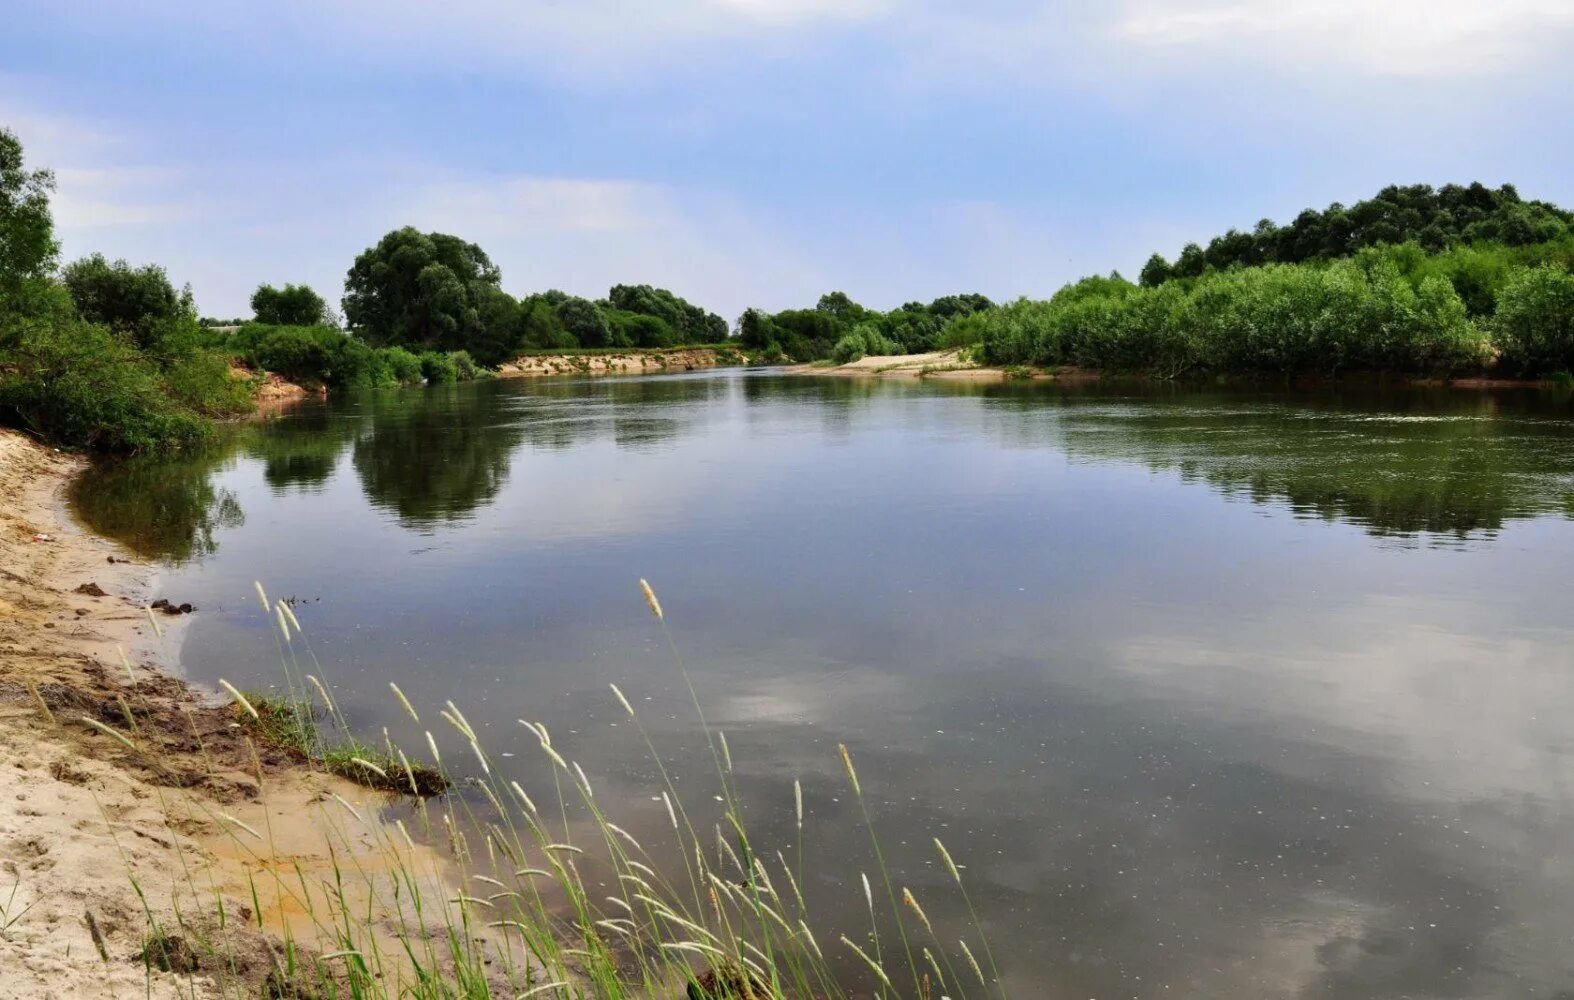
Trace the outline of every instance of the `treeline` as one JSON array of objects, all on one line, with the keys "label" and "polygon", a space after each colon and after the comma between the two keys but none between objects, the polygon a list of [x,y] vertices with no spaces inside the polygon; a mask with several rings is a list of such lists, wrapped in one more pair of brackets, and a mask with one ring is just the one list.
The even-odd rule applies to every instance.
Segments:
[{"label": "treeline", "polygon": [[1020,300],[979,317],[969,330],[977,333],[981,360],[995,365],[1063,366],[1174,377],[1195,373],[1335,375],[1352,372],[1425,374],[1486,373],[1535,378],[1574,370],[1574,216],[1544,202],[1526,202],[1508,185],[1494,191],[1479,185],[1390,188],[1353,208],[1303,213],[1291,227],[1261,223],[1251,237],[1232,231],[1201,249],[1191,244],[1173,267],[1155,254],[1137,285],[1116,274],[1069,284],[1047,301]]},{"label": "treeline", "polygon": [[114,450],[133,450],[205,437],[212,418],[243,412],[252,406],[250,386],[232,377],[229,356],[199,324],[189,290],[177,291],[159,267],[136,268],[95,254],[57,270],[58,249],[49,202],[54,180],[47,170],[27,170],[20,141],[9,131],[0,129],[0,420],[62,443]]},{"label": "treeline", "polygon": [[614,285],[606,299],[593,301],[553,290],[516,299],[500,288],[501,272],[480,247],[449,234],[423,233],[408,227],[391,232],[356,258],[349,271],[343,303],[346,324],[358,336],[377,346],[395,345],[418,350],[468,350],[481,364],[494,365],[529,350],[571,350],[575,348],[658,348],[718,342],[728,337],[727,322],[668,291],[646,285]]},{"label": "treeline", "polygon": [[844,292],[823,294],[813,309],[786,310],[772,314],[751,308],[743,313],[738,322],[738,337],[743,346],[758,350],[765,359],[806,361],[829,358],[844,364],[864,356],[922,353],[948,347],[962,346],[978,339],[974,330],[957,324],[994,308],[992,301],[979,294],[948,295],[928,303],[910,302],[888,312],[873,311],[852,301]]},{"label": "treeline", "polygon": [[1276,263],[1298,263],[1349,257],[1364,248],[1413,242],[1425,250],[1434,252],[1461,245],[1486,244],[1517,247],[1565,240],[1574,230],[1574,214],[1542,201],[1523,201],[1512,184],[1493,190],[1477,182],[1468,186],[1447,185],[1437,190],[1428,185],[1392,186],[1348,208],[1336,202],[1323,211],[1306,209],[1291,223],[1282,227],[1265,218],[1249,234],[1232,228],[1209,242],[1206,249],[1194,243],[1185,246],[1173,264],[1155,252],[1140,272],[1141,284],[1152,287],[1173,279],[1201,277],[1205,272]]},{"label": "treeline", "polygon": [[729,336],[726,321],[667,290],[645,285],[616,285],[605,299],[594,301],[553,290],[517,299],[501,288],[501,271],[478,245],[444,233],[423,233],[409,226],[391,232],[356,258],[347,275],[342,332],[338,316],[308,286],[260,287],[252,300],[255,320],[242,323],[231,339],[232,347],[250,364],[295,379],[339,388],[372,387],[418,382],[447,382],[484,376],[489,369],[528,351],[618,348],[651,349],[722,342]]},{"label": "treeline", "polygon": [[492,367],[525,351],[590,348],[662,348],[724,341],[729,333],[726,321],[666,290],[645,285],[616,285],[598,302],[553,290],[516,299],[500,288],[501,272],[479,247],[454,236],[402,227],[356,257],[348,272],[342,318],[310,286],[261,284],[250,300],[254,316],[226,321],[198,317],[189,288],[177,291],[160,266],[136,267],[95,254],[60,268],[50,203],[55,180],[48,170],[27,168],[19,139],[0,128],[0,421],[60,443],[93,449],[131,451],[186,444],[210,434],[212,419],[247,412],[263,372],[338,389],[455,382],[488,376]]}]

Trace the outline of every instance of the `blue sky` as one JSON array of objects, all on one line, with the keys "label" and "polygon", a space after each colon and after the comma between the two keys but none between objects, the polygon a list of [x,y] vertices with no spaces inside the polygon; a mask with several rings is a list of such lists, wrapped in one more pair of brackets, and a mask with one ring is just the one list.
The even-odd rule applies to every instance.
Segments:
[{"label": "blue sky", "polygon": [[1119,0],[1082,4],[1020,0],[671,0],[642,4],[589,0],[341,0],[178,3],[9,0],[0,45],[0,122],[19,132],[33,161],[58,171],[57,220],[67,258],[93,251],[164,265],[176,282],[190,282],[205,314],[242,315],[258,282],[307,281],[335,300],[352,257],[397,224],[454,232],[481,244],[502,267],[504,287],[516,294],[552,287],[598,297],[615,281],[662,284],[731,318],[746,306],[803,306],[833,287],[881,308],[956,291],[1039,296],[1086,272],[1135,271],[1149,253],[1335,200],[1356,201],[1390,182],[1514,181],[1523,194],[1574,206],[1574,137],[1565,107],[1574,81],[1574,4],[1564,0]]}]

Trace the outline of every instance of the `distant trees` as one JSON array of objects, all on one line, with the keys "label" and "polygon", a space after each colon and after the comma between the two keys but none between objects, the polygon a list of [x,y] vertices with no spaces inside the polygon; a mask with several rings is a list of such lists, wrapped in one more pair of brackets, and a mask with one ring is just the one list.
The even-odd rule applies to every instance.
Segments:
[{"label": "distant trees", "polygon": [[1148,288],[1175,278],[1199,278],[1205,271],[1347,257],[1366,247],[1412,241],[1431,253],[1466,244],[1493,243],[1514,247],[1565,239],[1574,233],[1574,214],[1543,201],[1524,201],[1511,184],[1492,189],[1477,182],[1466,186],[1450,184],[1436,190],[1429,185],[1389,186],[1372,198],[1347,207],[1336,202],[1321,212],[1307,208],[1288,225],[1278,226],[1270,220],[1260,220],[1250,233],[1232,229],[1210,241],[1206,249],[1190,243],[1172,265],[1156,253],[1142,270],[1141,283]]},{"label": "distant trees", "polygon": [[755,309],[746,310],[738,322],[738,335],[743,345],[801,361],[829,357],[850,360],[865,354],[923,353],[944,346],[958,346],[945,342],[946,330],[961,320],[995,307],[987,297],[974,293],[945,296],[926,304],[912,301],[886,313],[866,308],[838,290],[821,296],[814,309],[786,310],[772,314]]},{"label": "distant trees", "polygon": [[500,272],[478,245],[444,233],[422,233],[410,226],[390,232],[356,258],[349,271],[343,303],[346,322],[356,334],[375,346],[396,345],[436,350],[466,349],[488,364],[502,359],[495,345],[497,331],[486,331],[481,322],[483,303],[499,286]]},{"label": "distant trees", "polygon": [[1574,372],[1574,276],[1560,267],[1543,266],[1521,269],[1508,280],[1500,293],[1492,327],[1503,354],[1502,363],[1521,374],[1539,374],[1555,371]]},{"label": "distant trees", "polygon": [[408,227],[391,232],[357,258],[349,272],[343,303],[346,321],[353,333],[373,345],[398,345],[421,351],[468,350],[480,364],[496,365],[522,350],[570,350],[576,348],[660,348],[725,340],[728,332],[726,321],[667,290],[649,285],[614,285],[604,300],[594,301],[553,289],[516,300],[500,288],[500,271],[479,247],[448,234],[424,233]]},{"label": "distant trees", "polygon": [[230,376],[229,355],[207,343],[196,321],[189,293],[177,292],[160,267],[133,268],[124,261],[111,262],[97,254],[72,263],[58,276],[53,272],[58,254],[48,200],[53,186],[49,171],[26,168],[21,144],[13,133],[0,129],[0,421],[71,446],[119,451],[166,447],[196,440],[208,434],[210,417],[244,411],[251,406],[249,386]]},{"label": "distant trees", "polygon": [[0,293],[24,280],[40,278],[53,270],[59,247],[54,237],[49,199],[54,187],[54,178],[51,171],[43,169],[30,170],[25,167],[22,146],[16,134],[0,127]]},{"label": "distant trees", "polygon": [[172,322],[187,320],[195,326],[195,311],[189,289],[177,292],[162,267],[152,264],[135,268],[122,258],[111,262],[101,254],[96,253],[66,265],[62,270],[61,278],[71,297],[81,318],[91,323],[102,324],[117,332],[128,335],[140,346],[147,347],[164,335]]},{"label": "distant trees", "polygon": [[658,324],[622,321],[628,343],[615,346],[656,347],[718,342],[726,339],[728,332],[726,321],[720,317],[686,301],[668,290],[647,285],[613,285],[604,306],[614,313],[626,313],[655,320]]},{"label": "distant trees", "polygon": [[307,285],[286,284],[280,289],[266,283],[256,289],[250,300],[256,322],[272,325],[296,326],[331,325],[334,318],[325,300]]},{"label": "distant trees", "polygon": [[[1480,368],[1491,361],[1489,343],[1449,281],[1435,274],[1408,273],[1390,250],[1373,248],[1351,260],[1295,265],[1273,264],[1206,274],[1190,283],[1169,282],[1150,288],[1111,278],[1092,278],[1067,286],[1046,302],[1019,301],[987,315],[982,324],[983,357],[993,364],[1072,365],[1106,371],[1140,372],[1172,377],[1194,372],[1333,375],[1344,371],[1445,372]],[[1541,302],[1552,296],[1537,293],[1526,297]]]}]

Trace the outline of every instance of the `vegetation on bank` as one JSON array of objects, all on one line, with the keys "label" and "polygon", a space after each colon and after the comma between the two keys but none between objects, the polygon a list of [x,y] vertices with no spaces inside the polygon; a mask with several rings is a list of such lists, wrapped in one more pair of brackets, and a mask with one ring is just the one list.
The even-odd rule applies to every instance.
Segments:
[{"label": "vegetation on bank", "polygon": [[1429,254],[1415,243],[1363,248],[1347,259],[1238,268],[1143,287],[1119,277],[1089,278],[1066,287],[1047,301],[1020,300],[982,316],[969,328],[981,343],[981,359],[992,365],[1077,366],[1105,371],[1146,373],[1169,379],[1195,373],[1336,375],[1353,372],[1424,374],[1492,373],[1531,378],[1574,368],[1574,277],[1567,269],[1574,242],[1568,239],[1516,249],[1486,244]]},{"label": "vegetation on bank", "polygon": [[26,168],[20,143],[11,132],[0,129],[0,420],[62,443],[106,450],[133,450],[198,440],[209,434],[210,419],[244,412],[252,406],[250,387],[231,376],[229,356],[198,323],[189,291],[177,292],[160,267],[135,268],[94,255],[56,270],[58,251],[48,202],[54,179],[48,171]]},{"label": "vegetation on bank", "polygon": [[[241,693],[223,680],[238,724],[270,744],[301,752],[368,787],[413,793],[397,821],[328,791],[312,808],[310,820],[328,839],[329,869],[309,873],[289,864],[272,822],[251,827],[217,802],[194,798],[192,804],[250,870],[245,900],[229,897],[176,839],[178,904],[167,919],[162,899],[147,900],[142,960],[204,995],[359,998],[605,1000],[686,996],[695,1000],[844,1000],[866,996],[920,1000],[1002,997],[1009,993],[968,888],[974,878],[936,838],[926,865],[905,873],[887,864],[874,800],[864,794],[851,750],[838,747],[839,784],[868,843],[854,851],[813,852],[817,790],[798,781],[772,811],[793,818],[765,831],[747,824],[767,806],[742,800],[726,735],[706,723],[705,703],[690,677],[654,592],[641,580],[643,595],[675,659],[675,679],[690,696],[708,761],[679,782],[631,701],[615,683],[606,696],[650,785],[644,815],[611,816],[587,772],[539,721],[519,720],[540,752],[540,767],[520,768],[490,750],[455,702],[416,706],[392,683],[390,703],[406,716],[435,767],[431,788],[410,787],[412,757],[385,733],[380,751],[356,742],[294,613],[256,589],[281,650],[286,695],[266,697]],[[150,753],[141,729],[88,718],[84,723],[136,756]],[[907,880],[917,875],[951,906],[932,917]],[[836,893],[851,925],[828,927],[821,908]],[[257,948],[257,933],[283,937]],[[440,742],[461,749],[444,757]]]},{"label": "vegetation on bank", "polygon": [[951,295],[879,312],[832,291],[808,309],[745,310],[731,332],[722,317],[651,285],[616,285],[594,302],[556,289],[516,298],[501,288],[501,271],[480,247],[453,235],[396,229],[355,257],[346,280],[342,318],[307,285],[258,286],[250,320],[198,320],[190,289],[177,290],[162,269],[92,255],[59,268],[49,206],[51,173],[26,167],[17,137],[0,130],[0,420],[62,444],[101,450],[132,451],[189,444],[209,434],[211,420],[248,411],[254,383],[234,362],[308,385],[352,389],[465,381],[522,354],[668,349],[721,343],[739,348],[728,359],[850,362],[861,357],[976,346],[973,358],[1008,369],[1067,365],[1169,378],[1198,374],[1486,373],[1531,378],[1574,370],[1574,215],[1544,202],[1523,200],[1511,186],[1391,187],[1353,206],[1308,210],[1283,227],[1264,219],[1250,234],[1232,230],[1202,246],[1189,244],[1173,263],[1155,253],[1135,284],[1116,274],[1071,283],[1046,300],[1021,299],[1000,307],[980,294]]},{"label": "vegetation on bank", "polygon": [[886,313],[866,308],[839,291],[823,295],[812,309],[786,310],[772,314],[754,309],[746,310],[739,319],[737,333],[740,343],[769,359],[807,361],[831,357],[843,363],[868,355],[921,353],[968,343],[967,339],[958,340],[953,329],[960,321],[995,308],[990,299],[978,294],[949,295],[928,303],[910,302]]}]

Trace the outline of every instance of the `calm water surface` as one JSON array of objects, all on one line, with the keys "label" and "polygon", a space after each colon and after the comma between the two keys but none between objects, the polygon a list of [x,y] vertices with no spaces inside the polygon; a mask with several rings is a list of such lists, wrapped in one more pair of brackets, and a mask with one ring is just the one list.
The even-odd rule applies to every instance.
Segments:
[{"label": "calm water surface", "polygon": [[757,847],[794,850],[792,780],[805,781],[808,888],[824,943],[867,926],[857,874],[873,865],[835,749],[850,746],[892,866],[952,941],[968,930],[929,840],[938,834],[962,860],[1013,997],[1573,997],[1574,985],[1574,617],[1568,583],[1574,546],[1574,415],[1567,395],[1103,390],[868,383],[730,371],[676,378],[492,383],[313,403],[263,425],[239,428],[210,456],[109,467],[80,485],[76,504],[90,524],[170,563],[164,595],[200,605],[182,655],[192,677],[261,688],[280,680],[277,654],[251,585],[302,598],[297,611],[352,721],[413,747],[423,742],[386,689],[396,679],[419,707],[454,698],[504,765],[529,787],[551,787],[538,748],[515,718],[545,720],[565,754],[583,763],[607,812],[648,846],[669,844],[670,828],[640,742],[606,688],[617,681],[640,710],[697,818],[716,820],[715,780],[683,681],[636,585],[652,580],[713,724],[727,731]]}]

